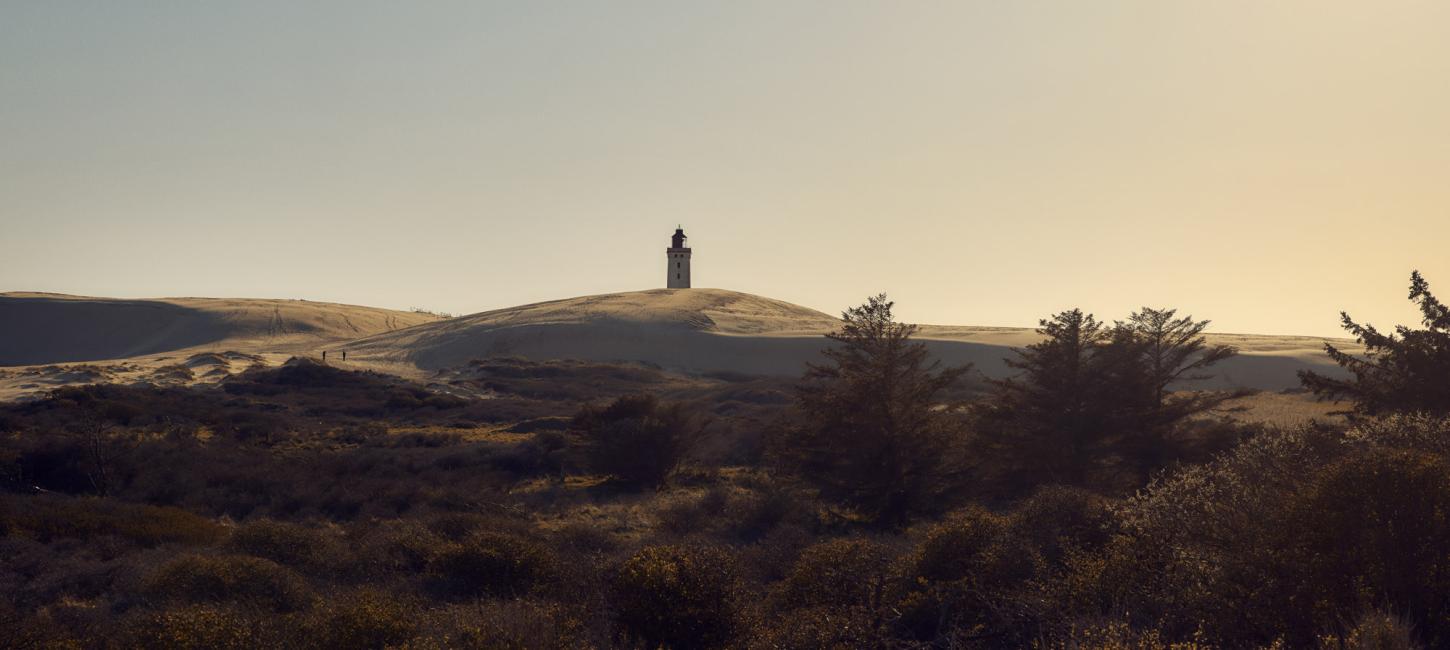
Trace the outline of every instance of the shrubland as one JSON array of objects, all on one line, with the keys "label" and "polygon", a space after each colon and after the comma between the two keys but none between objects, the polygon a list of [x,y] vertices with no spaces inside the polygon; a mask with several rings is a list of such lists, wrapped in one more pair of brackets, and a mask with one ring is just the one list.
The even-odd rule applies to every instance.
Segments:
[{"label": "shrubland", "polygon": [[1426,315],[1426,328],[1381,335],[1346,318],[1369,347],[1368,357],[1339,357],[1352,372],[1332,379],[1305,377],[1308,389],[1349,400],[1351,420],[1256,426],[1223,416],[1238,394],[1193,390],[1193,382],[1234,351],[1202,344],[1205,324],[1166,309],[1143,309],[1109,325],[1071,309],[1043,321],[1044,340],[1011,360],[1019,372],[1011,381],[981,382],[968,369],[933,367],[882,295],[849,312],[820,363],[797,381],[729,375],[693,376],[641,365],[484,359],[426,385],[299,360],[282,368],[252,370],[215,388],[84,387],[59,390],[41,401],[0,406],[0,647],[693,648],[1402,648],[1450,646],[1450,427],[1438,388],[1419,386],[1446,373],[1443,311],[1417,274],[1411,293]]}]

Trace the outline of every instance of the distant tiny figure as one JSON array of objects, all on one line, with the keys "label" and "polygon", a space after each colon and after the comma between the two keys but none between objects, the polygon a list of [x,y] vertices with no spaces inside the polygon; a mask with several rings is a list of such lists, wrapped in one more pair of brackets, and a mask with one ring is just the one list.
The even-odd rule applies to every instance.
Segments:
[{"label": "distant tiny figure", "polygon": [[327,352],[325,349],[322,353],[322,359],[325,361],[327,357]]},{"label": "distant tiny figure", "polygon": [[347,356],[347,352],[345,350],[343,351],[342,352],[342,360],[345,361],[346,361]]}]

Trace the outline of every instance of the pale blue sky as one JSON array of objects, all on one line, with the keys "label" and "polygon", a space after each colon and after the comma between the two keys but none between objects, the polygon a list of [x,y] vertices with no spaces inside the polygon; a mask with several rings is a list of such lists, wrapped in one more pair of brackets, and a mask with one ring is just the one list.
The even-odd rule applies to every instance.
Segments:
[{"label": "pale blue sky", "polygon": [[1218,331],[1335,334],[1338,309],[1384,324],[1413,316],[1402,297],[1412,267],[1450,296],[1450,3],[1438,2],[582,2],[578,3],[0,2],[0,290],[39,290],[96,295],[285,297],[466,312],[575,295],[662,286],[667,237],[680,222],[692,238],[696,285],[740,289],[834,312],[884,289],[907,319],[930,323],[1027,325],[1052,312],[1077,305],[1112,319],[1144,304],[1173,306],[1215,320]]}]

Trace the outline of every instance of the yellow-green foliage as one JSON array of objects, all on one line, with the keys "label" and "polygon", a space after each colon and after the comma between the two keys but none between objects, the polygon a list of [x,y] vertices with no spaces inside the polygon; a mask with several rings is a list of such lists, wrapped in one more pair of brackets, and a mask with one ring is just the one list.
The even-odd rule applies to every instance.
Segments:
[{"label": "yellow-green foliage", "polygon": [[155,546],[164,544],[205,545],[215,541],[225,532],[221,526],[210,520],[177,508],[128,504],[99,498],[43,496],[6,497],[0,515],[6,518],[0,527],[9,530],[9,534],[29,537],[45,542],[63,538],[87,540],[102,536],[121,537],[143,546]]},{"label": "yellow-green foliage", "polygon": [[732,638],[740,624],[740,585],[733,556],[715,547],[666,545],[646,547],[627,559],[619,568],[613,580],[616,608],[620,624],[625,635],[650,647],[691,648],[712,647],[724,644]]},{"label": "yellow-green foliage", "polygon": [[175,559],[151,573],[144,581],[142,590],[150,599],[165,603],[235,603],[249,607],[280,612],[289,612],[306,608],[314,600],[311,591],[303,579],[290,570],[266,559],[235,555],[209,556],[192,555]]}]

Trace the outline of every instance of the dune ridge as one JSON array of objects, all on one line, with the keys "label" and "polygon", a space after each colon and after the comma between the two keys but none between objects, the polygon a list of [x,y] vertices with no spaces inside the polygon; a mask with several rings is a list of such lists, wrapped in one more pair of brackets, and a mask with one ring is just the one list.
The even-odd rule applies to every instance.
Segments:
[{"label": "dune ridge", "polygon": [[[815,310],[751,294],[719,289],[657,289],[564,299],[484,312],[359,339],[342,346],[360,362],[435,370],[460,365],[476,358],[516,356],[534,359],[570,358],[593,361],[642,361],[685,371],[720,371],[780,375],[798,374],[805,362],[818,360],[823,335],[841,324],[837,318]],[[1308,368],[1333,373],[1339,370],[1322,353],[1323,338],[1214,334],[1209,341],[1239,346],[1243,354],[1216,367],[1214,379],[1196,385],[1207,388],[1239,387],[1276,390],[1298,387],[1297,370]],[[1012,350],[1040,339],[1032,328],[923,325],[917,334],[933,356],[948,364],[972,363],[986,377],[1004,377],[1010,372],[1003,360]]]},{"label": "dune ridge", "polygon": [[[20,398],[61,385],[98,382],[171,384],[214,382],[256,365],[276,365],[293,356],[320,358],[325,350],[336,365],[343,351],[349,353],[345,366],[419,378],[485,358],[571,359],[600,362],[643,362],[674,370],[796,376],[807,362],[819,360],[824,335],[841,325],[837,317],[784,301],[723,289],[655,289],[554,300],[445,319],[431,314],[297,300],[193,298],[115,299],[32,293],[0,293],[0,365],[13,368],[0,375],[0,400]],[[1326,338],[1211,333],[1210,342],[1239,346],[1242,354],[1215,367],[1213,379],[1192,387],[1279,390],[1297,388],[1297,370],[1339,371],[1321,351]],[[981,376],[999,378],[1011,374],[1003,359],[1040,338],[1031,328],[920,325],[918,336],[936,359],[948,364],[972,363]],[[1353,348],[1353,343],[1333,338],[1336,344]]]},{"label": "dune ridge", "polygon": [[38,293],[0,293],[0,367],[125,359],[191,350],[231,351],[243,353],[307,353],[321,346],[435,321],[436,315],[300,300],[199,298],[119,299]]}]

